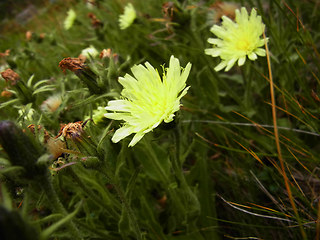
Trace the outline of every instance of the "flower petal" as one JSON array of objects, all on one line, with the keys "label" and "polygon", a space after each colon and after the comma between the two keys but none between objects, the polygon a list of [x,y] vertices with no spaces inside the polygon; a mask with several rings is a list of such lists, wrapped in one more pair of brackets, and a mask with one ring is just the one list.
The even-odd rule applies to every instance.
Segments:
[{"label": "flower petal", "polygon": [[112,142],[116,143],[133,133],[133,131],[132,127],[128,126],[124,126],[120,128],[116,131],[111,140],[112,140]]},{"label": "flower petal", "polygon": [[219,71],[226,67],[227,63],[226,61],[222,61],[221,63],[217,65],[214,69],[215,71]]},{"label": "flower petal", "polygon": [[[242,66],[244,64],[246,60],[246,56],[242,56],[244,57],[240,57],[238,61],[238,66]],[[250,57],[249,58],[250,60]]]},{"label": "flower petal", "polygon": [[130,102],[126,100],[113,100],[108,102],[108,106],[104,108],[107,110],[112,111],[123,111],[125,112],[130,111]]},{"label": "flower petal", "polygon": [[146,133],[140,132],[139,132],[135,134],[133,138],[130,142],[129,145],[129,147],[133,147],[136,143],[140,141],[145,134]]}]

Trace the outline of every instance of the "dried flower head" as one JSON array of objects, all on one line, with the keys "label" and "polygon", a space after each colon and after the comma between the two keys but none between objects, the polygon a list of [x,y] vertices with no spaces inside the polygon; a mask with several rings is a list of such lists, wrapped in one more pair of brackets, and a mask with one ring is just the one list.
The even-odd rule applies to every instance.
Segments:
[{"label": "dried flower head", "polygon": [[100,53],[99,58],[103,59],[104,58],[110,58],[112,55],[112,51],[109,47],[108,49],[103,49]]},{"label": "dried flower head", "polygon": [[98,19],[97,18],[95,14],[91,13],[89,13],[88,16],[91,20],[91,24],[93,28],[95,28],[102,27],[103,25],[103,23]]},{"label": "dried flower head", "polygon": [[10,51],[12,50],[8,49],[7,50],[6,49],[4,53],[0,53],[0,58],[9,56],[10,55]]},{"label": "dried flower head", "polygon": [[82,69],[84,68],[84,64],[81,59],[77,58],[73,58],[67,57],[69,58],[64,58],[61,62],[60,60],[59,67],[63,70],[64,74],[67,69],[73,72],[75,72],[77,70]]},{"label": "dried flower head", "polygon": [[[50,136],[47,130],[45,128],[44,130],[43,127],[41,125],[37,125],[37,131],[41,131],[43,129],[43,133],[44,134],[43,139],[44,143],[47,143],[48,139],[49,141]],[[27,128],[34,134],[35,134],[35,125],[33,124],[29,124]]]},{"label": "dried flower head", "polygon": [[99,57],[100,59],[109,58],[113,58],[115,62],[118,62],[119,58],[119,55],[116,53],[112,53],[112,51],[109,47],[108,49],[103,49],[100,53]]},{"label": "dried flower head", "polygon": [[46,36],[46,34],[45,33],[41,33],[39,36],[39,37],[42,41]]},{"label": "dried flower head", "polygon": [[83,121],[77,121],[79,122],[64,124],[62,125],[58,135],[55,137],[57,138],[62,135],[63,137],[70,138],[75,138],[80,137],[83,131]]},{"label": "dried flower head", "polygon": [[214,68],[217,72],[225,68],[225,71],[230,70],[233,65],[238,61],[238,65],[240,66],[244,64],[247,56],[251,61],[257,59],[257,55],[261,56],[265,56],[265,49],[259,48],[265,45],[265,40],[260,38],[264,31],[265,27],[261,20],[261,16],[257,16],[256,10],[252,9],[250,17],[247,11],[243,6],[240,12],[237,8],[235,22],[226,16],[222,16],[222,26],[215,25],[211,28],[211,32],[219,38],[209,38],[207,42],[213,44],[213,48],[206,49],[205,53],[214,57],[220,56],[222,62]]},{"label": "dried flower head", "polygon": [[116,120],[124,120],[125,122],[121,128],[117,130],[111,140],[116,143],[135,132],[135,135],[128,146],[133,146],[147,133],[151,131],[164,121],[166,123],[173,121],[174,113],[180,109],[180,99],[186,94],[189,87],[186,87],[186,81],[191,68],[191,63],[187,64],[186,68],[182,70],[178,59],[171,55],[169,66],[164,72],[162,79],[157,71],[147,62],[143,65],[137,65],[131,68],[134,78],[127,73],[123,78],[119,78],[119,82],[124,88],[121,93],[123,99],[117,100],[109,101],[106,110],[114,112],[105,114],[105,117]]},{"label": "dried flower head", "polygon": [[222,20],[222,16],[226,16],[232,20],[236,19],[235,18],[235,11],[236,9],[240,9],[240,5],[238,3],[228,2],[223,2],[217,1],[219,2],[216,2],[210,7],[209,12],[207,17],[208,19],[208,23],[212,25],[215,24],[220,23]]},{"label": "dried flower head", "polygon": [[128,3],[125,7],[124,12],[123,14],[119,16],[119,23],[120,29],[124,30],[125,29],[129,27],[134,21],[136,17],[136,12],[132,4],[130,3]]},{"label": "dried flower head", "polygon": [[26,40],[29,41],[32,39],[33,33],[32,31],[27,31],[25,35],[26,36]]},{"label": "dried flower head", "polygon": [[1,72],[1,76],[5,79],[5,81],[11,85],[16,85],[16,83],[20,80],[20,76],[15,72],[11,69],[6,69],[5,71]]},{"label": "dried flower head", "polygon": [[13,94],[13,93],[7,90],[3,90],[1,93],[1,97],[8,98],[10,98]]}]

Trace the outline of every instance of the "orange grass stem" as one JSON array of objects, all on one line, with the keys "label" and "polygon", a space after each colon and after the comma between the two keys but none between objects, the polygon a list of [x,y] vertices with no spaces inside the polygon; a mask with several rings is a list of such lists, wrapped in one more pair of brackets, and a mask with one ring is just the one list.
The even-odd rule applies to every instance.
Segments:
[{"label": "orange grass stem", "polygon": [[287,175],[286,174],[284,163],[284,159],[282,157],[278,130],[277,123],[276,108],[274,90],[272,73],[269,52],[266,37],[264,31],[263,33],[263,37],[265,41],[266,56],[267,58],[268,69],[270,88],[271,101],[272,109],[272,113],[274,129],[274,133],[277,150],[279,160],[283,177],[284,179],[285,185],[291,205],[299,223],[300,229],[303,239],[307,239],[307,237],[302,225],[300,221],[300,219],[292,194]]}]

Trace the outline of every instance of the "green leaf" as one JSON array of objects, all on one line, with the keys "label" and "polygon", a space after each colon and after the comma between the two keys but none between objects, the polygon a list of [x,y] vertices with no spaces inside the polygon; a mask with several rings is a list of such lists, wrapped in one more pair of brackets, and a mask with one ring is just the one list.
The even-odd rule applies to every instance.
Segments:
[{"label": "green leaf", "polygon": [[10,100],[0,104],[0,109],[8,106],[19,102],[19,99],[13,99],[11,100]]},{"label": "green leaf", "polygon": [[66,216],[43,231],[41,232],[40,236],[40,240],[44,240],[49,238],[52,234],[54,232],[59,228],[71,220],[72,220],[72,218],[76,216],[76,215],[79,211],[82,205],[82,203],[80,203],[76,209],[71,213]]}]

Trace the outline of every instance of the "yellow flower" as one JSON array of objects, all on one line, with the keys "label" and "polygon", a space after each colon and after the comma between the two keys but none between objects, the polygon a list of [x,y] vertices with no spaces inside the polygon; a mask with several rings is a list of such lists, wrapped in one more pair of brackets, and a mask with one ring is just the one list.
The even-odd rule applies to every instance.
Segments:
[{"label": "yellow flower", "polygon": [[64,22],[64,26],[65,30],[69,30],[72,27],[74,22],[76,18],[76,14],[74,10],[73,9],[69,9],[68,13],[67,11],[67,16]]},{"label": "yellow flower", "polygon": [[136,17],[136,12],[132,4],[130,3],[128,3],[125,7],[124,12],[123,14],[119,16],[119,25],[121,30],[128,28],[134,21]]},{"label": "yellow flower", "polygon": [[166,123],[173,121],[174,113],[180,109],[180,99],[186,94],[189,87],[186,87],[186,81],[191,68],[191,63],[188,63],[185,69],[182,69],[178,59],[171,55],[169,66],[164,72],[162,79],[157,71],[147,62],[143,65],[136,65],[130,69],[135,77],[127,74],[123,78],[119,78],[119,82],[124,88],[121,93],[123,100],[117,100],[109,101],[106,110],[116,112],[105,114],[105,117],[116,120],[124,120],[125,122],[122,127],[115,132],[112,141],[116,143],[135,132],[135,135],[128,146],[133,146],[147,133],[151,131],[164,121]]},{"label": "yellow flower", "polygon": [[257,59],[257,55],[261,56],[265,56],[265,50],[259,47],[264,46],[265,41],[259,37],[264,33],[265,26],[261,20],[261,16],[257,16],[256,10],[252,9],[250,17],[247,11],[243,6],[240,12],[237,8],[235,22],[225,16],[222,17],[222,26],[215,25],[209,30],[219,38],[209,38],[207,42],[213,44],[213,48],[206,49],[205,53],[214,57],[220,56],[222,62],[215,67],[215,71],[221,71],[224,67],[226,71],[230,70],[233,65],[238,61],[238,65],[240,66],[244,64],[246,60],[246,55],[251,61]]},{"label": "yellow flower", "polygon": [[97,124],[103,122],[103,120],[105,120],[104,116],[105,112],[106,114],[107,112],[104,107],[99,106],[96,110],[93,111],[93,113],[92,118],[94,123]]},{"label": "yellow flower", "polygon": [[90,45],[91,46],[82,50],[81,55],[82,55],[87,58],[92,57],[94,58],[95,57],[100,53],[98,51],[94,46]]}]

